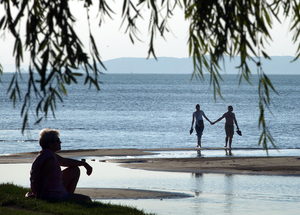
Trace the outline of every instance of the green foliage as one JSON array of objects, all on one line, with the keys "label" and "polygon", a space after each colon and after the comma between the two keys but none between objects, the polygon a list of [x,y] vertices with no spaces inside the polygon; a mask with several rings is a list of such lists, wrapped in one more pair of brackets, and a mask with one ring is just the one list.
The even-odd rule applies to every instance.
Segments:
[{"label": "green foliage", "polygon": [[[149,44],[148,57],[152,56],[156,58],[155,52],[154,41],[157,34],[163,37],[169,31],[167,23],[174,15],[175,8],[180,8],[189,24],[188,46],[190,55],[193,59],[194,69],[193,77],[202,80],[204,72],[210,72],[210,81],[214,90],[214,98],[217,99],[217,95],[222,98],[220,83],[223,81],[220,74],[221,69],[220,65],[224,60],[223,56],[237,57],[241,60],[237,66],[239,70],[239,83],[244,79],[249,82],[253,72],[249,68],[249,62],[254,61],[257,65],[257,72],[259,77],[258,102],[260,109],[259,126],[263,129],[259,143],[267,150],[267,139],[274,145],[273,139],[268,131],[264,113],[270,102],[270,90],[276,92],[270,80],[263,71],[260,58],[271,59],[264,49],[264,45],[272,40],[269,30],[273,27],[273,19],[280,21],[279,16],[281,12],[284,18],[291,17],[291,24],[290,31],[294,33],[293,42],[297,43],[300,34],[299,27],[300,22],[299,1],[293,0],[207,0],[142,0],[138,1],[128,0],[123,0],[122,9],[122,25],[126,25],[126,32],[133,43],[138,40],[139,28],[136,23],[138,19],[143,19],[143,13],[150,10],[149,24],[148,28],[150,37]],[[95,87],[99,90],[98,74],[101,74],[99,65],[105,70],[89,25],[90,53],[86,53],[81,42],[73,28],[75,20],[69,7],[69,1],[43,0],[38,1],[18,0],[0,0],[1,4],[5,9],[6,13],[0,16],[0,30],[9,30],[15,39],[14,53],[17,71],[9,87],[10,98],[15,102],[21,97],[18,81],[20,74],[20,64],[23,59],[23,50],[30,51],[30,59],[28,87],[21,112],[23,119],[23,132],[28,124],[28,114],[31,107],[32,95],[38,101],[35,109],[36,123],[47,117],[49,111],[54,115],[57,100],[63,102],[63,96],[67,94],[66,85],[77,84],[76,77],[83,75],[73,72],[80,67],[84,68],[86,77],[85,83]],[[105,17],[113,18],[114,13],[108,1],[100,0],[98,8],[99,12],[99,27],[101,27]],[[26,19],[26,34],[24,41],[19,32],[22,19]],[[89,8],[93,5],[93,0],[85,0],[83,10],[86,10],[87,18],[89,24]],[[299,42],[295,60],[300,57],[300,44]],[[12,10],[18,11],[13,17]]]},{"label": "green foliage", "polygon": [[[20,64],[23,58],[23,49],[30,52],[29,73],[28,88],[25,94],[21,114],[23,118],[23,132],[28,124],[28,115],[30,111],[32,101],[35,100],[37,105],[35,109],[36,123],[38,123],[45,117],[47,117],[49,111],[54,115],[56,107],[56,100],[63,101],[63,95],[67,95],[66,86],[77,82],[76,77],[83,75],[73,71],[82,66],[86,73],[86,79],[85,84],[89,84],[94,86],[99,90],[99,86],[98,75],[101,74],[96,62],[98,62],[105,68],[102,63],[92,34],[90,32],[90,43],[91,47],[89,55],[83,51],[83,46],[81,42],[73,28],[75,20],[70,10],[68,1],[54,1],[50,0],[34,1],[18,1],[4,0],[0,2],[7,12],[0,19],[0,28],[9,30],[15,38],[15,44],[13,52],[16,60],[16,66],[17,70],[8,89],[10,97],[15,104],[17,98],[21,99],[21,94],[18,85],[18,81],[20,77]],[[26,16],[26,31],[25,42],[19,32],[22,19]],[[17,14],[13,17],[13,10],[17,10]],[[85,2],[88,7],[91,2]],[[43,116],[39,115],[43,112]],[[91,59],[93,63],[89,61]]]},{"label": "green foliage", "polygon": [[19,214],[23,215],[32,214],[37,214],[41,215],[45,214],[62,215],[77,215],[100,214],[147,214],[135,208],[117,205],[108,204],[104,204],[99,202],[83,203],[74,202],[58,201],[51,201],[41,200],[33,198],[25,198],[25,193],[29,191],[29,189],[24,188],[11,184],[0,184],[0,214],[12,215]]}]

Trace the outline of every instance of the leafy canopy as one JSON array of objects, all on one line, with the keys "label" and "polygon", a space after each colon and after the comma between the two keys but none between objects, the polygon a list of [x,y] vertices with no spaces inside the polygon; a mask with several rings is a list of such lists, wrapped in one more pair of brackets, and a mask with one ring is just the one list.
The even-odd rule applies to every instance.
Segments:
[{"label": "leafy canopy", "polygon": [[[143,0],[122,0],[122,25],[127,27],[125,32],[133,42],[138,39],[139,27],[137,21],[144,18],[145,11],[149,12],[149,44],[148,57],[156,57],[155,52],[154,41],[157,34],[163,37],[172,29],[168,29],[168,21],[174,16],[179,14],[174,13],[175,8],[180,8],[189,24],[189,34],[188,38],[189,54],[193,59],[194,69],[193,77],[203,80],[203,74],[207,71],[210,75],[210,81],[213,86],[215,99],[218,94],[222,98],[220,85],[221,77],[219,72],[224,55],[239,58],[239,82],[244,79],[250,83],[251,72],[247,63],[254,61],[257,66],[257,73],[259,77],[259,85],[258,89],[260,113],[259,122],[262,131],[259,142],[266,150],[268,140],[274,145],[274,141],[267,127],[265,120],[265,109],[268,109],[270,102],[270,91],[276,91],[270,80],[264,72],[260,62],[262,58],[270,59],[268,53],[264,51],[264,45],[272,39],[269,31],[273,25],[273,20],[281,21],[279,17],[280,12],[283,18],[292,17],[290,31],[294,31],[293,43],[297,42],[300,31],[298,31],[300,20],[300,2],[295,0]],[[54,116],[56,107],[56,99],[63,101],[63,96],[67,94],[66,85],[77,84],[77,77],[84,75],[75,71],[79,68],[83,68],[85,72],[85,83],[95,87],[99,90],[99,82],[100,68],[106,68],[102,62],[89,24],[89,52],[84,51],[83,46],[73,27],[76,21],[70,8],[70,0],[41,0],[37,1],[23,0],[0,0],[1,5],[6,13],[0,15],[0,32],[9,31],[15,39],[13,54],[15,58],[16,71],[7,90],[14,102],[22,97],[18,84],[21,73],[20,66],[23,60],[23,51],[30,51],[28,88],[25,94],[21,114],[23,118],[23,132],[28,124],[28,118],[33,99],[38,101],[35,107],[35,122],[38,123],[51,112]],[[105,18],[113,18],[115,13],[110,6],[113,2],[105,0],[94,1],[90,0],[77,0],[84,3],[83,9],[89,22],[89,9],[98,3],[99,21],[99,28],[103,23]],[[25,37],[19,34],[22,27],[26,29]],[[300,45],[299,43],[295,61],[300,55]],[[0,64],[0,72],[3,73],[3,69]]]}]

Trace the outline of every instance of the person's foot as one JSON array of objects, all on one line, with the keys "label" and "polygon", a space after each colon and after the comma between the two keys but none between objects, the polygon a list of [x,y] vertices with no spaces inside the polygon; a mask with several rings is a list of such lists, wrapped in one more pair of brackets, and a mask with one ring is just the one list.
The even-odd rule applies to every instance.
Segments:
[{"label": "person's foot", "polygon": [[227,148],[227,145],[225,145],[224,148]]},{"label": "person's foot", "polygon": [[36,196],[33,194],[33,193],[27,192],[25,195],[26,198],[31,198]]}]

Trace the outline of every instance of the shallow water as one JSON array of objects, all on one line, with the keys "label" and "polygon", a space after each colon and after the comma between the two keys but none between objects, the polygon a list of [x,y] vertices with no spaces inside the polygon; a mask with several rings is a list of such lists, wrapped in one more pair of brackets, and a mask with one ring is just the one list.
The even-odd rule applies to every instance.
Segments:
[{"label": "shallow water", "polygon": [[272,156],[276,157],[283,156],[300,156],[300,149],[282,149],[278,150],[274,149],[271,149],[267,151],[260,149],[231,149],[233,150],[225,149],[204,149],[200,150],[194,149],[196,150],[173,150],[167,151],[169,150],[163,151],[147,151],[155,154],[150,155],[132,156],[98,156],[78,157],[75,158],[79,159],[84,159],[100,161],[108,161],[114,159],[122,159],[153,158],[189,158],[202,157],[200,158],[209,157],[263,157]]},{"label": "shallow water", "polygon": [[[300,189],[299,182],[299,177],[283,176],[265,176],[222,174],[210,174],[206,173],[202,174],[179,173],[140,170],[123,168],[114,163],[102,162],[89,162],[94,170],[92,176],[87,176],[82,168],[81,178],[77,187],[108,188],[126,188],[135,189],[158,190],[190,194],[194,196],[190,198],[170,199],[115,200],[99,200],[105,202],[110,202],[115,204],[130,205],[146,211],[144,212],[153,212],[159,214],[272,214],[298,214],[300,197],[299,194]],[[0,164],[0,171],[6,173],[1,176],[0,183],[9,182],[29,188],[29,172],[31,164]]]}]

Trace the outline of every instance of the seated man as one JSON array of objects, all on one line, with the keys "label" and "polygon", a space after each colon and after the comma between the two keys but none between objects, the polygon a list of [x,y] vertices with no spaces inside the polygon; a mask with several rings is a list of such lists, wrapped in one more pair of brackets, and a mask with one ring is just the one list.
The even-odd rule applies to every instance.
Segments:
[{"label": "seated man", "polygon": [[[80,170],[78,166],[84,166],[87,171],[87,175],[90,175],[92,172],[92,168],[89,164],[85,162],[67,158],[64,158],[55,153],[61,149],[61,142],[59,138],[59,131],[50,129],[44,129],[40,131],[39,143],[42,149],[34,161],[30,172],[30,176],[31,190],[34,196],[41,199],[57,199],[79,201],[91,201],[90,197],[83,195],[74,193],[80,176]],[[62,171],[60,166],[69,167]]]}]

